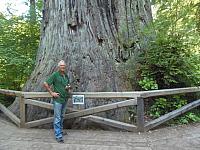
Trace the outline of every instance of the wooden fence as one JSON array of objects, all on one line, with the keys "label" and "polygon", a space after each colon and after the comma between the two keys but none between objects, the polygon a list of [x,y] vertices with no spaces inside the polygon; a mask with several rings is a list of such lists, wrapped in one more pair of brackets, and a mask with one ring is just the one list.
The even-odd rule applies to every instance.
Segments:
[{"label": "wooden fence", "polygon": [[[80,117],[97,123],[106,125],[129,131],[137,131],[141,132],[149,130],[153,128],[190,110],[200,105],[200,100],[194,101],[180,108],[149,122],[145,123],[144,118],[145,111],[144,110],[144,102],[145,98],[156,96],[164,96],[168,95],[188,93],[195,92],[200,92],[200,87],[190,87],[186,88],[167,89],[161,90],[144,91],[126,92],[75,92],[71,95],[84,95],[85,99],[90,98],[90,99],[101,98],[122,98],[126,100],[118,102],[113,103],[81,110],[72,110],[73,112],[65,114],[65,119],[69,119],[76,118]],[[20,118],[19,118],[8,109],[0,103],[0,110],[8,117],[18,126],[22,128],[28,128],[37,126],[53,122],[53,117],[45,118],[43,119],[26,122],[27,105],[32,105],[48,109],[53,109],[53,105],[49,103],[40,101],[38,100],[34,100],[34,98],[51,98],[51,95],[47,92],[25,92],[0,89],[1,94],[9,95],[18,97],[19,100]],[[128,106],[137,106],[137,111],[136,115],[137,119],[136,125],[121,122],[92,115],[97,113],[124,107]]]}]

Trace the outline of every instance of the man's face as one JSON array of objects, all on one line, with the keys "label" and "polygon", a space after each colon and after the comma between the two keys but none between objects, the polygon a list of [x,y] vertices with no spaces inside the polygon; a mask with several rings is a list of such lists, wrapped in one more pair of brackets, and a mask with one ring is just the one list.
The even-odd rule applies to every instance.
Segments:
[{"label": "man's face", "polygon": [[66,65],[65,64],[61,64],[59,67],[59,71],[64,72],[66,68]]}]

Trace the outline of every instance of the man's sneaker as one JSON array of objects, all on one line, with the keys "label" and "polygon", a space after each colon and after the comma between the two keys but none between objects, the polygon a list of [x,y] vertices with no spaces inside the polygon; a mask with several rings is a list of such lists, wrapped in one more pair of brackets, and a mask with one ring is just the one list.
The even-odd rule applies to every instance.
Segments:
[{"label": "man's sneaker", "polygon": [[55,140],[59,143],[64,143],[64,142],[63,138],[58,138]]}]

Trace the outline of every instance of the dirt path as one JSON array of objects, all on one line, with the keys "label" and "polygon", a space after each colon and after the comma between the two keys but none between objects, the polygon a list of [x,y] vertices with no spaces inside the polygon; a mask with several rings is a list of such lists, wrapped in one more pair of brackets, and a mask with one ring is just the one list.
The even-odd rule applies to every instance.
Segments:
[{"label": "dirt path", "polygon": [[0,150],[63,150],[200,150],[200,123],[185,126],[173,127],[164,128],[145,133],[141,133],[121,132],[101,131],[85,130],[68,130],[68,135],[64,136],[65,142],[64,144],[60,144],[55,141],[53,137],[53,130],[42,129],[20,129],[11,123],[1,118],[0,119]]}]

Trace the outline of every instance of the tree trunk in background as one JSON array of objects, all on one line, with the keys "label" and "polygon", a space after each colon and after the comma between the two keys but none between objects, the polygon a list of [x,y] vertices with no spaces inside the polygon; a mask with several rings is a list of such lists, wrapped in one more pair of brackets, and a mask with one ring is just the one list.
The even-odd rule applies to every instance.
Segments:
[{"label": "tree trunk in background", "polygon": [[[48,0],[44,0],[43,20],[40,46],[37,55],[35,70],[33,71],[31,76],[25,85],[23,91],[44,91],[42,85],[44,81],[51,73],[57,69],[56,67],[59,60],[63,59],[67,62],[69,76],[75,87],[76,85],[75,91],[89,92],[96,91],[122,91],[133,90],[130,83],[123,77],[123,73],[117,68],[128,59],[135,52],[143,48],[142,46],[135,41],[145,41],[145,38],[141,38],[138,31],[143,28],[146,24],[152,20],[150,0]],[[47,115],[42,109],[36,109],[36,107],[29,107],[28,114],[29,119],[43,117]],[[102,115],[109,118],[113,118],[119,120],[124,120],[124,114],[117,110],[115,111],[109,111],[109,113],[103,113]],[[98,100],[87,101],[86,107],[90,107],[94,105],[99,105],[109,101]],[[124,52],[124,47],[127,47],[125,42],[129,42],[128,46],[136,48],[132,54]],[[17,102],[14,102],[10,109],[16,112],[18,108]]]},{"label": "tree trunk in background", "polygon": [[30,16],[30,21],[31,23],[35,23],[36,21],[36,5],[35,0],[30,0],[30,10],[29,8]]}]

